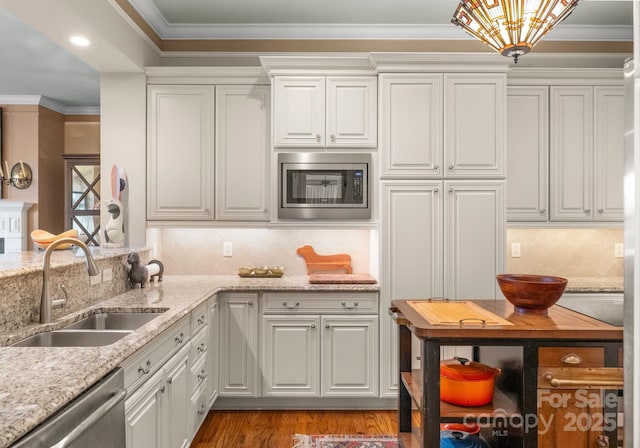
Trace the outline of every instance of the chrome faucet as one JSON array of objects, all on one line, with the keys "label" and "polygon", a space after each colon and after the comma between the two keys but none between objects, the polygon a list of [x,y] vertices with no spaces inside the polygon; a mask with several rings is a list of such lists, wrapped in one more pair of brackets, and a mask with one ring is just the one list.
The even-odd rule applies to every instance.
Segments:
[{"label": "chrome faucet", "polygon": [[48,245],[44,253],[43,262],[43,284],[40,308],[40,323],[49,323],[51,320],[51,312],[53,308],[58,308],[64,306],[67,300],[67,293],[65,287],[61,285],[65,298],[52,300],[49,293],[50,259],[51,253],[56,246],[63,244],[72,244],[82,249],[86,257],[86,261],[87,271],[89,276],[97,276],[100,272],[92,256],[85,243],[75,238],[61,238]]}]

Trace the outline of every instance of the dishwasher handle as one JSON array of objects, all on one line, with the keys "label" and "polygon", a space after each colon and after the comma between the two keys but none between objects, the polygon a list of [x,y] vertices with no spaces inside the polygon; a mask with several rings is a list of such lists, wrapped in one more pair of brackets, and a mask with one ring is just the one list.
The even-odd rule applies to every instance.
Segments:
[{"label": "dishwasher handle", "polygon": [[99,407],[61,440],[50,448],[64,448],[68,446],[78,438],[112,410],[116,406],[126,398],[126,389],[117,389],[111,398]]}]

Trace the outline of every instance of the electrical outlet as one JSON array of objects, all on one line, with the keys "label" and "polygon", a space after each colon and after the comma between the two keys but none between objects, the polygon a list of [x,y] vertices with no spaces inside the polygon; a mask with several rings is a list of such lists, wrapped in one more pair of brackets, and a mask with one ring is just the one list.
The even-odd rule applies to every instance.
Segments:
[{"label": "electrical outlet", "polygon": [[623,243],[615,243],[614,246],[614,257],[617,258],[622,258],[624,255],[624,247]]},{"label": "electrical outlet", "polygon": [[96,285],[101,283],[102,279],[101,280],[101,275],[97,275],[93,276],[89,276],[90,285]]},{"label": "electrical outlet", "polygon": [[232,257],[232,242],[223,242],[223,256],[226,257]]},{"label": "electrical outlet", "polygon": [[519,258],[521,255],[520,243],[512,243],[511,246],[511,257],[514,258]]},{"label": "electrical outlet", "polygon": [[106,269],[105,268],[102,272],[102,280],[105,282],[111,281],[113,277],[113,270],[110,268]]}]

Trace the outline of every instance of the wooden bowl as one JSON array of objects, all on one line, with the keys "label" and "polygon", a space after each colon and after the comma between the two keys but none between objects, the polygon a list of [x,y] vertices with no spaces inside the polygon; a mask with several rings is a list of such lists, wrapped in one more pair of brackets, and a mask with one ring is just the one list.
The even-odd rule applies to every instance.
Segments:
[{"label": "wooden bowl", "polygon": [[568,282],[566,278],[542,275],[516,274],[500,274],[496,276],[499,286],[507,300],[516,307],[516,311],[523,312],[546,312],[548,308],[555,304],[562,295]]},{"label": "wooden bowl", "polygon": [[[40,229],[37,229],[31,232],[31,237],[34,244],[37,248],[44,250],[46,249],[48,245],[57,240],[63,238],[69,238],[67,237],[78,238],[78,231],[75,229],[71,229],[64,232],[56,235]],[[68,249],[72,244],[64,244],[59,245],[54,250],[61,250]]]}]

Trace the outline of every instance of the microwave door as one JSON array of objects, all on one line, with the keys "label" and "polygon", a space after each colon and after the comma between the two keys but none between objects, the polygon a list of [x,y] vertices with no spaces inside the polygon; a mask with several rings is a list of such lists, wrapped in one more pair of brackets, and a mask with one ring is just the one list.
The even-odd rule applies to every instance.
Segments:
[{"label": "microwave door", "polygon": [[342,183],[343,176],[338,174],[324,173],[306,174],[306,203],[311,204],[320,204],[341,203],[343,194]]}]

